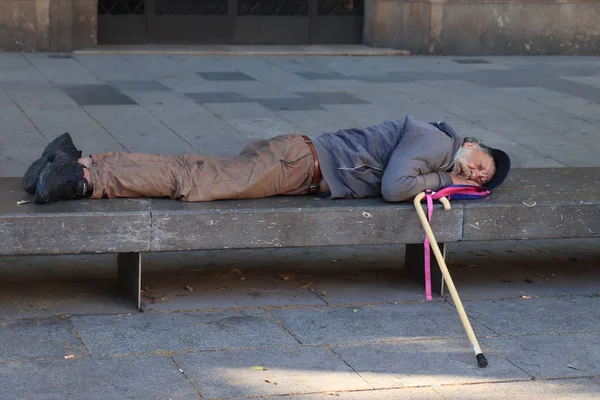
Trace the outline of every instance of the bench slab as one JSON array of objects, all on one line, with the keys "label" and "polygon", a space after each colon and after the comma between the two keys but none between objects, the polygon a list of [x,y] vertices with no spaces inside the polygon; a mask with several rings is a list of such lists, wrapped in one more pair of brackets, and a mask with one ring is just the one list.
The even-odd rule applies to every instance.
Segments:
[{"label": "bench slab", "polygon": [[541,239],[564,238],[600,238],[600,167],[581,168],[525,169],[515,171],[501,188],[494,194],[483,200],[461,202],[464,209],[464,229],[462,241],[486,240]]},{"label": "bench slab", "polygon": [[58,202],[48,206],[30,204],[16,205],[19,200],[33,200],[33,196],[26,193],[22,188],[19,178],[0,178],[0,255],[62,254],[110,253],[149,251],[151,238],[151,214],[145,205],[139,202],[121,202],[115,203],[87,200]]},{"label": "bench slab", "polygon": [[[266,199],[217,201],[205,203],[188,203],[166,199],[116,199],[64,201],[48,205],[17,205],[17,201],[32,198],[22,190],[19,178],[0,178],[0,255],[111,253],[239,248],[298,247],[373,244],[422,244],[424,233],[412,203],[386,203],[380,198],[330,201],[314,196],[279,196]],[[436,205],[432,226],[439,244],[460,241],[600,237],[600,168],[555,168],[551,169],[515,169],[502,187],[484,200],[452,201],[452,211],[443,211],[440,205]]]},{"label": "bench slab", "polygon": [[[398,204],[385,203],[381,198],[331,201],[312,196],[281,196],[266,199],[218,201],[205,203],[188,203],[166,199],[115,199],[63,201],[47,205],[26,204],[17,206],[17,201],[33,197],[24,192],[18,178],[0,178],[0,255],[108,253],[221,249],[232,248],[296,247],[371,244],[423,243],[424,233],[412,203]],[[463,212],[461,207],[442,212],[441,205],[437,205],[437,216],[432,226],[441,242],[455,242],[462,238]]]}]

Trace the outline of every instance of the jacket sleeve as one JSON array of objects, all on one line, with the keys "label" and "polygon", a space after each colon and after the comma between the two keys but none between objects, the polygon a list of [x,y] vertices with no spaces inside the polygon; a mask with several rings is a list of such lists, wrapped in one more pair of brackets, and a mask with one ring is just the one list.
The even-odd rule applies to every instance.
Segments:
[{"label": "jacket sleeve", "polygon": [[428,189],[436,191],[452,184],[452,179],[449,173],[442,170],[442,167],[449,165],[452,158],[453,146],[452,139],[443,134],[439,135],[424,131],[414,131],[405,133],[400,142],[393,152],[382,178],[381,189],[382,197],[389,202],[399,202],[411,199],[419,193]]}]

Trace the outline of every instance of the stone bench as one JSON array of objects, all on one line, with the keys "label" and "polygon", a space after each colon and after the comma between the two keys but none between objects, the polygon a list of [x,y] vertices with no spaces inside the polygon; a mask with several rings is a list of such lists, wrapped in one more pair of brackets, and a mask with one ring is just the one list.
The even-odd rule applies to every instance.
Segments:
[{"label": "stone bench", "polygon": [[[31,203],[17,206],[18,201],[32,198],[22,190],[19,178],[0,178],[0,256],[112,253],[118,254],[118,287],[141,308],[141,254],[145,252],[282,247],[302,247],[360,245],[407,244],[406,266],[410,276],[422,281],[424,232],[412,203],[386,203],[381,198],[331,201],[312,196],[276,197],[266,199],[191,203],[160,199],[78,200],[42,206]],[[505,184],[486,200],[452,201],[452,210],[445,211],[436,203],[432,227],[442,250],[445,244],[462,241],[600,237],[600,168],[564,168],[560,169],[531,169],[515,170]],[[439,294],[444,287],[439,269],[432,265],[432,286]]]}]

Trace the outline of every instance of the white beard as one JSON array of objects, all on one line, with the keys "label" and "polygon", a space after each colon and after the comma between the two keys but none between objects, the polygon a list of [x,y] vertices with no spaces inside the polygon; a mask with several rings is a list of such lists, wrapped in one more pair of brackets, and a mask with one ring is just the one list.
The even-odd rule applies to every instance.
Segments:
[{"label": "white beard", "polygon": [[454,164],[453,166],[452,173],[457,174],[459,167],[462,169],[461,176],[465,177],[469,171],[467,166],[467,162],[471,155],[472,149],[470,148],[461,147],[458,151],[456,156],[454,160]]}]

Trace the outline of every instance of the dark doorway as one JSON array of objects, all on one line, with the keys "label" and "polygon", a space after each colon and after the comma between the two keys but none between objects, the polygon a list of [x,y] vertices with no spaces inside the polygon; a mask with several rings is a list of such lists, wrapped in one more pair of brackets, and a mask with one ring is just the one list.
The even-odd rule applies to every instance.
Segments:
[{"label": "dark doorway", "polygon": [[362,33],[364,6],[364,0],[98,0],[98,44],[353,44],[362,42]]}]

